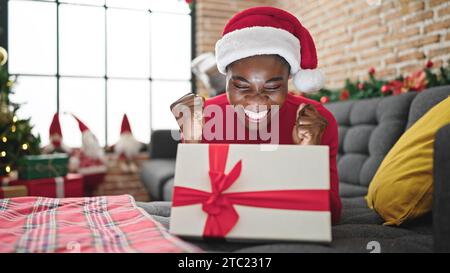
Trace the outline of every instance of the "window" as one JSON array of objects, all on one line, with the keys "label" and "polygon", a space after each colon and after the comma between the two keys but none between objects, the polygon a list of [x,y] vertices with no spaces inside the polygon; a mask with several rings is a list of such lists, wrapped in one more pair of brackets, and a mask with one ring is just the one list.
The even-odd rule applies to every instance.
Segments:
[{"label": "window", "polygon": [[169,110],[169,104],[191,90],[191,18],[189,6],[183,0],[39,0],[8,0],[8,30],[9,72],[18,77],[13,100],[23,104],[18,114],[23,118],[31,117],[35,132],[40,134],[44,146],[48,141],[48,128],[54,113],[59,110],[65,142],[68,146],[81,146],[81,139],[77,124],[68,113],[74,113],[95,133],[102,145],[110,145],[118,140],[122,115],[127,113],[136,138],[145,143],[149,141],[151,130],[178,128]]}]

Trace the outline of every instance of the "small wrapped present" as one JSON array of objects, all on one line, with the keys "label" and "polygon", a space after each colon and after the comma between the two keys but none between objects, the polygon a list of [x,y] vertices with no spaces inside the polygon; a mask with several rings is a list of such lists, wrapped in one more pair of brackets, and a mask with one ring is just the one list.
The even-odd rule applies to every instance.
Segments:
[{"label": "small wrapped present", "polygon": [[26,186],[28,192],[28,196],[38,196],[54,198],[75,197],[84,197],[84,187],[83,176],[79,174],[72,174],[70,173],[63,177],[47,178],[27,180],[12,180],[4,179],[2,182],[2,186],[15,186],[17,185]]},{"label": "small wrapped present", "polygon": [[209,144],[178,144],[171,218],[170,232],[177,235],[192,237],[212,237],[230,240],[296,241],[331,242],[330,182],[329,163],[329,146],[269,145],[257,145]]},{"label": "small wrapped present", "polygon": [[19,197],[27,196],[27,190],[26,186],[4,186],[6,187],[1,186],[0,189],[0,199],[4,198],[8,198]]},{"label": "small wrapped present", "polygon": [[58,154],[33,155],[21,157],[18,161],[18,165],[19,179],[24,180],[36,179],[58,177],[65,176],[68,172],[68,162],[69,158],[67,154],[60,153]]}]

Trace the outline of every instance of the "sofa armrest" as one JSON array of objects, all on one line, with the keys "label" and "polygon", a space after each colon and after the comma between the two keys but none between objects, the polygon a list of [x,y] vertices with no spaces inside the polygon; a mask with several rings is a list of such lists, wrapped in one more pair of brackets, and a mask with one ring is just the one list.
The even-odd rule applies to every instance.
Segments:
[{"label": "sofa armrest", "polygon": [[435,252],[450,252],[450,174],[450,123],[438,130],[436,135],[434,147],[434,176],[433,207],[433,232],[434,248]]},{"label": "sofa armrest", "polygon": [[[179,142],[179,132],[175,130],[157,130],[152,132],[150,144],[149,146],[150,156],[151,159],[157,158],[161,158],[165,159],[174,158],[176,157],[177,150],[177,146]],[[175,140],[173,136],[177,137]]]}]

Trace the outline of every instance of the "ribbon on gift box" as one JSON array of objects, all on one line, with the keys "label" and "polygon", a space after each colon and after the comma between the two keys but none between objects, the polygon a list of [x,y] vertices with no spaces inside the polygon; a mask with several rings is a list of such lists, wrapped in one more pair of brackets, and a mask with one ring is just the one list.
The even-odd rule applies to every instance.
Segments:
[{"label": "ribbon on gift box", "polygon": [[174,196],[172,206],[177,207],[198,204],[202,204],[202,210],[208,215],[203,232],[203,236],[208,237],[224,237],[229,233],[239,220],[239,215],[233,205],[239,205],[264,208],[295,210],[320,211],[329,211],[329,190],[277,190],[263,191],[241,192],[224,192],[239,178],[242,167],[242,161],[240,160],[236,163],[228,174],[225,174],[225,168],[228,156],[229,144],[209,144],[209,174],[212,192],[208,192],[186,187],[174,186]]},{"label": "ribbon on gift box", "polygon": [[56,177],[54,178],[55,180],[56,194],[57,198],[63,198],[65,197],[64,184],[64,177]]},{"label": "ribbon on gift box", "polygon": [[[39,163],[31,164],[24,166],[19,166],[19,172],[34,170],[39,173],[45,172],[49,172],[51,175],[55,176],[59,176],[64,175],[67,171],[67,166],[63,166],[55,164],[54,164],[52,159],[48,159],[46,164],[42,163]],[[32,165],[32,167],[29,166]]]},{"label": "ribbon on gift box", "polygon": [[53,164],[52,160],[48,160],[47,164],[37,163],[35,164],[34,169],[38,172],[45,172],[47,171],[53,175],[58,176],[66,172],[66,167],[64,166],[57,165]]}]

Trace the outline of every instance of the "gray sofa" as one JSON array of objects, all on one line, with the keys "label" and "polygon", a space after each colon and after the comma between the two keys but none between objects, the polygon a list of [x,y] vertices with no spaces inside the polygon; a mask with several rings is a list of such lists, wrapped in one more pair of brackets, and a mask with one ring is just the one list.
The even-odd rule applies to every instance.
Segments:
[{"label": "gray sofa", "polygon": [[[333,226],[333,242],[329,245],[302,243],[231,243],[219,241],[211,241],[189,240],[207,251],[232,252],[368,252],[380,250],[382,252],[450,252],[450,184],[447,179],[450,175],[450,124],[440,129],[436,136],[434,158],[434,190],[433,213],[398,227],[382,226],[383,220],[373,211],[368,208],[364,199],[370,182],[382,160],[401,135],[425,113],[436,104],[450,95],[450,85],[426,90],[420,93],[409,93],[398,96],[332,103],[325,105],[336,117],[339,127],[339,145],[338,166],[340,182],[340,193],[343,205],[342,217],[340,224]],[[153,134],[151,146],[151,159],[143,167],[141,177],[154,202],[138,204],[165,226],[170,225],[170,205],[173,183],[174,161],[176,153],[176,142],[171,140],[169,131],[160,131]]]}]

